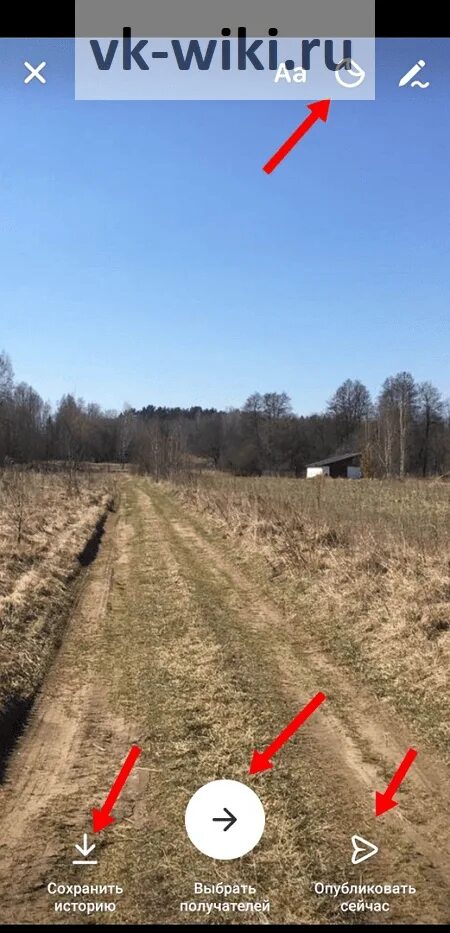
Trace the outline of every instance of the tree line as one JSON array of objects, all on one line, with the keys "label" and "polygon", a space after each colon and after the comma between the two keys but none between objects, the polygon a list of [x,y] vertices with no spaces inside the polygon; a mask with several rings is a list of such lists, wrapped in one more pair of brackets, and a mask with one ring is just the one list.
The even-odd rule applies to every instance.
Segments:
[{"label": "tree line", "polygon": [[85,461],[133,463],[142,471],[150,472],[157,477],[166,477],[196,461],[242,475],[283,474],[302,476],[307,464],[335,453],[361,451],[363,470],[366,476],[404,477],[409,474],[427,476],[450,472],[450,405],[431,382],[416,383],[411,373],[401,372],[385,380],[376,399],[372,399],[368,390],[361,381],[348,379],[338,387],[323,412],[301,417],[293,412],[290,397],[284,392],[256,392],[249,396],[242,406],[224,411],[197,406],[189,408],[147,406],[139,410],[128,406],[121,412],[103,410],[98,404],[86,403],[70,394],[64,395],[54,410],[28,384],[15,382],[11,363],[6,353],[0,353],[0,464],[62,461],[77,464]]}]

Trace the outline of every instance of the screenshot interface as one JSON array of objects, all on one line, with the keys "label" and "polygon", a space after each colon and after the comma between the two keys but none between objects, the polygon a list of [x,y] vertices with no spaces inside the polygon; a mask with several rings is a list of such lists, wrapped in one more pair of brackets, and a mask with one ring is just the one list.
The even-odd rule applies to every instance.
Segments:
[{"label": "screenshot interface", "polygon": [[0,38],[1,171],[0,390],[0,918],[4,924],[444,925],[450,920],[450,592],[449,165],[450,38],[376,38],[373,3],[205,3],[199,0],[161,4],[79,2],[72,38]]}]

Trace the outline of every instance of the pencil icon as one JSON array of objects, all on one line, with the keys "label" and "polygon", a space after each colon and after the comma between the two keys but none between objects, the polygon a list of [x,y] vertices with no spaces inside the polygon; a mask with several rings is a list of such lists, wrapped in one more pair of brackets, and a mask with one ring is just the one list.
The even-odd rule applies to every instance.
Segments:
[{"label": "pencil icon", "polygon": [[409,83],[422,69],[426,63],[424,60],[420,60],[400,79],[398,87],[402,87]]}]

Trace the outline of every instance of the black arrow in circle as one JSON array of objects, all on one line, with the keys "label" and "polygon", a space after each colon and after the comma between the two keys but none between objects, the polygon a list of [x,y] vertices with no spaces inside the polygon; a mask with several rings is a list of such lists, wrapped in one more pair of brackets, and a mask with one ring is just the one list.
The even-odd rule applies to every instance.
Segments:
[{"label": "black arrow in circle", "polygon": [[224,831],[226,831],[237,822],[237,818],[225,807],[223,809],[228,816],[227,817],[213,818],[213,821],[218,822],[225,822],[228,824],[224,827]]}]

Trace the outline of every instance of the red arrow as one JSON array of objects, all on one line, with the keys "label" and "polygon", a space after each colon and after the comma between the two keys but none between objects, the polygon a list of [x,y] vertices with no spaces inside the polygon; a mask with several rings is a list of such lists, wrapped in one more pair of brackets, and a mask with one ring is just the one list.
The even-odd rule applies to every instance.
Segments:
[{"label": "red arrow", "polygon": [[411,747],[407,752],[384,793],[375,792],[375,815],[379,816],[397,806],[397,802],[392,799],[398,790],[406,775],[417,755],[417,751]]},{"label": "red arrow", "polygon": [[274,766],[270,760],[273,755],[282,747],[304,722],[311,716],[321,703],[326,700],[326,696],[320,691],[295,717],[288,725],[275,739],[267,749],[262,753],[254,750],[248,773],[253,774],[270,769]]},{"label": "red arrow", "polygon": [[92,809],[92,818],[93,832],[95,833],[100,831],[115,821],[114,817],[110,816],[110,812],[113,808],[127,780],[134,765],[142,750],[137,746],[133,746],[123,764],[119,773],[113,784],[111,789],[101,809]]},{"label": "red arrow", "polygon": [[274,155],[273,155],[262,169],[268,174],[272,172],[301,139],[320,118],[325,123],[327,120],[331,99],[325,99],[306,105],[311,113],[297,128],[292,135],[288,138]]}]

